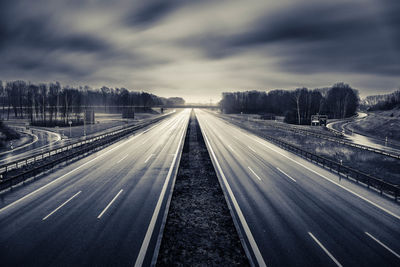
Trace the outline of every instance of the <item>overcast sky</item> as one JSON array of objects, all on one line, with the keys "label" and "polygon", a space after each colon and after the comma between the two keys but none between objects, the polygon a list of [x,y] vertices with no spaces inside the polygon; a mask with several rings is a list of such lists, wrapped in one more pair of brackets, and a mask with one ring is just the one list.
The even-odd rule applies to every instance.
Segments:
[{"label": "overcast sky", "polygon": [[189,102],[206,102],[219,100],[223,91],[248,90],[292,89],[302,86],[310,88],[331,86],[334,82],[344,81],[360,91],[361,96],[392,91],[400,87],[400,0],[253,0],[226,1],[204,0],[144,0],[140,1],[124,0],[12,0],[0,2],[0,80],[21,79],[36,82],[59,81],[63,84],[120,87],[151,92],[161,96],[182,96]]}]

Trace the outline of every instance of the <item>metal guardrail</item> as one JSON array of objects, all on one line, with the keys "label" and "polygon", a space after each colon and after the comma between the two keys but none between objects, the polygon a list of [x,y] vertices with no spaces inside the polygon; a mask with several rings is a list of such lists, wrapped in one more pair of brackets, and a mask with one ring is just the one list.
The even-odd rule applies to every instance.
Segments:
[{"label": "metal guardrail", "polygon": [[396,202],[400,195],[400,187],[386,182],[382,180],[359,171],[342,165],[334,161],[325,158],[304,150],[293,145],[273,137],[265,134],[258,130],[251,128],[247,127],[241,123],[237,121],[233,121],[223,116],[218,116],[221,118],[230,122],[255,134],[264,138],[289,151],[299,155],[325,168],[335,172],[339,175],[340,180],[343,176],[349,180],[353,180],[358,183],[362,183],[369,188],[372,188],[380,192],[381,196],[383,194],[393,197]]},{"label": "metal guardrail", "polygon": [[[128,126],[124,128],[92,137],[86,140],[83,140],[68,144],[64,146],[53,149],[30,156],[26,158],[9,163],[0,166],[0,190],[2,190],[25,180],[33,174],[40,172],[47,167],[56,165],[62,162],[87,152],[94,149],[102,147],[107,144],[110,144],[129,134],[133,131],[138,130],[172,115],[172,113],[170,113],[136,125]],[[15,175],[8,177],[7,175],[10,171],[14,171],[18,169],[22,172]],[[38,162],[42,162],[42,164],[36,165],[34,164]],[[46,162],[47,158],[50,160]],[[70,153],[64,153],[66,152],[72,152]]]},{"label": "metal guardrail", "polygon": [[[267,125],[278,129],[288,130],[293,132],[307,135],[311,135],[319,138],[322,139],[333,142],[340,143],[340,144],[365,150],[386,156],[400,160],[400,154],[392,153],[379,149],[374,148],[367,146],[353,143],[336,137],[331,137],[327,135],[315,133],[316,132],[308,131],[303,129],[299,129],[295,127],[281,125],[269,124]],[[250,121],[260,124],[260,122],[256,120],[252,119],[248,120],[249,121]]]},{"label": "metal guardrail", "polygon": [[[400,143],[392,139],[390,139],[386,141],[375,136],[368,134],[364,133],[366,132],[361,132],[357,130],[353,130],[355,129],[352,127],[350,127],[343,130],[344,131],[351,132],[353,135],[353,133],[361,135],[371,139],[374,139],[383,143],[385,143],[390,144],[395,146],[400,147]],[[339,133],[343,135],[344,132],[342,132],[333,128],[333,127],[331,128],[327,127],[326,129],[334,133]],[[346,124],[353,121],[351,120],[342,120],[339,122],[345,122],[345,124]]]}]

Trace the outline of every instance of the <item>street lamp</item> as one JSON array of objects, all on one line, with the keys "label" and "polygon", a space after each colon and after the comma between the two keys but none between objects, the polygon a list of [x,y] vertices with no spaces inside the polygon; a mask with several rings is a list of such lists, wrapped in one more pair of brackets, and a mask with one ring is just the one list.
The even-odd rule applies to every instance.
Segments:
[{"label": "street lamp", "polygon": [[72,121],[71,120],[67,123],[69,123],[70,129],[70,133],[69,137],[71,138],[72,133],[71,130]]},{"label": "street lamp", "polygon": [[84,129],[84,137],[86,140],[86,117],[87,115],[85,110],[84,119],[83,117]]}]

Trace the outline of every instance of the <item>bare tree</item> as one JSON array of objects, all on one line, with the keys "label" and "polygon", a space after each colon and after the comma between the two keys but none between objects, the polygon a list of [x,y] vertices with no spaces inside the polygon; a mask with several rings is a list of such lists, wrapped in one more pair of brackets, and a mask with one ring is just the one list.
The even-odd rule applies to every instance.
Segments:
[{"label": "bare tree", "polygon": [[295,99],[297,114],[298,122],[299,126],[301,124],[300,109],[300,103],[301,93],[301,89],[296,89],[295,93],[293,95],[294,101]]}]

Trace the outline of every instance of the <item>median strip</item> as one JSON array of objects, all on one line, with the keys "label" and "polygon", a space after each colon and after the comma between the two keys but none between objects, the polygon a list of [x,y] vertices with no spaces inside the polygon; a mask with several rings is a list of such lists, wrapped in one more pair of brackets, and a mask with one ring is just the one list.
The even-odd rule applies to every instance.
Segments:
[{"label": "median strip", "polygon": [[221,266],[248,266],[249,264],[234,225],[232,218],[210,158],[196,118],[192,112],[178,172],[171,201],[167,219],[157,261],[157,266],[169,266],[173,265],[190,266],[196,265]]}]

